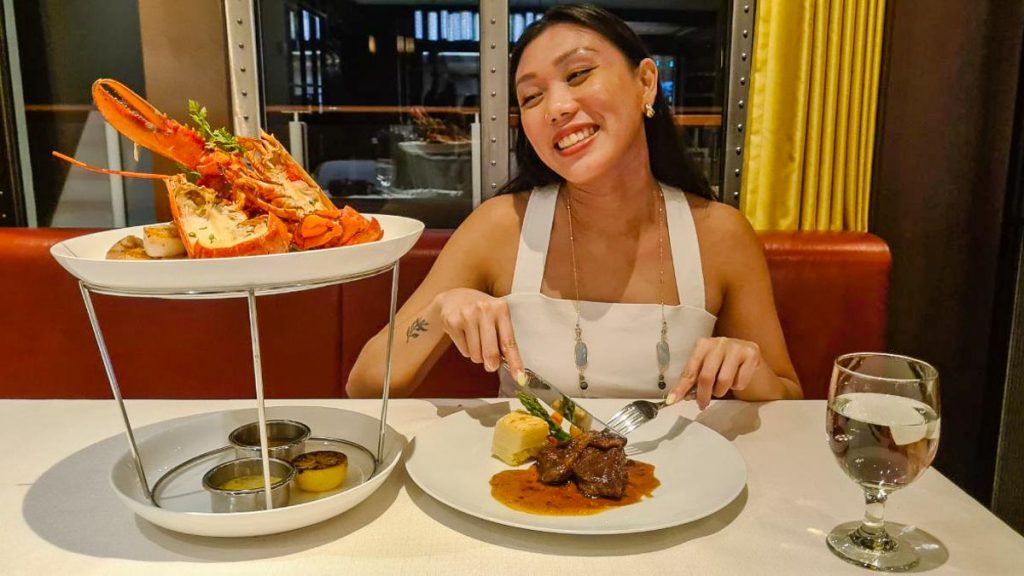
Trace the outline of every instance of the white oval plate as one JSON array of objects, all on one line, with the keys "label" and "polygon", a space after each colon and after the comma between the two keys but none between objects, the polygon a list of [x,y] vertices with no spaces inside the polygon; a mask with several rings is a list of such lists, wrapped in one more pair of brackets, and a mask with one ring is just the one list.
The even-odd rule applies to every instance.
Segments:
[{"label": "white oval plate", "polygon": [[595,515],[573,516],[535,515],[510,509],[491,497],[489,481],[494,474],[511,468],[490,454],[494,422],[509,409],[503,402],[479,411],[454,413],[416,435],[406,465],[410,477],[427,493],[444,504],[468,514],[504,525],[545,532],[572,534],[619,534],[651,531],[687,523],[713,514],[734,500],[742,491],[746,482],[746,466],[737,449],[718,433],[692,420],[665,414],[637,430],[630,436],[626,454],[632,459],[653,464],[656,477],[661,483],[652,496],[632,505],[611,508]]},{"label": "white oval plate", "polygon": [[425,224],[417,220],[399,216],[366,214],[379,220],[384,236],[376,242],[324,249],[265,255],[202,259],[143,260],[109,260],[104,257],[112,245],[128,235],[143,236],[143,226],[109,230],[68,239],[51,247],[51,253],[58,262],[73,275],[86,283],[96,287],[136,292],[161,291],[206,292],[307,284],[347,277],[355,277],[387,267],[410,250],[422,233]]},{"label": "white oval plate", "polygon": [[[391,428],[387,426],[383,458],[375,475],[370,475],[372,468],[360,465],[351,470],[345,484],[339,490],[313,497],[293,487],[291,505],[273,510],[235,513],[214,513],[209,511],[209,498],[201,484],[202,470],[192,470],[175,476],[173,483],[162,489],[163,508],[154,506],[142,491],[131,455],[128,451],[113,465],[110,480],[116,494],[131,510],[152,523],[177,532],[205,536],[238,537],[272,534],[309,526],[340,514],[362,502],[386,480],[400,459],[404,439]],[[134,431],[150,486],[168,471],[191,458],[226,445],[228,434],[237,427],[257,420],[255,408],[195,415],[153,424]],[[267,419],[292,419],[308,424],[314,436],[338,438],[354,442],[376,454],[379,419],[346,410],[323,407],[267,407]],[[310,442],[306,451],[320,449],[319,442]],[[190,478],[196,482],[190,489],[184,483]]]}]

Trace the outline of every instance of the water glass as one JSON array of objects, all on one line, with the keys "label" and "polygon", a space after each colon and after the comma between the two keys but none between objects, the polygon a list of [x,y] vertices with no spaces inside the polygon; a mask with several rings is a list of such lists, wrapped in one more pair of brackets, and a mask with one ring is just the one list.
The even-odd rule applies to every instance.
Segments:
[{"label": "water glass", "polygon": [[939,378],[937,370],[929,364],[909,357],[882,353],[856,353],[842,356],[835,361],[829,390],[826,426],[831,449],[839,465],[853,481],[861,486],[865,493],[866,511],[863,522],[841,524],[826,537],[829,548],[840,557],[855,564],[878,570],[895,571],[910,570],[921,560],[903,533],[896,535],[887,530],[884,520],[884,506],[889,495],[913,482],[931,464],[938,446],[940,426]]}]

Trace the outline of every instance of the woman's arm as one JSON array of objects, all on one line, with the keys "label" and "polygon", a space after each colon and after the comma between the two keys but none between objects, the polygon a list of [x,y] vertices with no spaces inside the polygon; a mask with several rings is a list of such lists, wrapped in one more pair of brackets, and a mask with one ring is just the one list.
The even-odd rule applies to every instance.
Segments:
[{"label": "woman's arm", "polygon": [[[518,229],[511,197],[499,197],[485,203],[471,214],[450,238],[422,283],[396,313],[389,393],[394,397],[408,396],[419,384],[444,352],[454,342],[448,332],[456,332],[456,343],[462,354],[482,363],[481,347],[491,359],[498,353],[489,349],[499,341],[498,331],[508,331],[503,340],[513,341],[507,310],[501,314],[504,301],[490,297],[495,259],[493,255],[500,244],[517,241]],[[383,386],[387,331],[386,326],[368,342],[355,362],[346,385],[347,393],[353,397],[379,396]],[[459,323],[463,315],[472,316],[478,322],[491,326],[494,332],[480,337],[481,329],[465,330]],[[467,343],[466,333],[478,341]]]},{"label": "woman's arm", "polygon": [[711,221],[707,226],[716,260],[720,265],[722,288],[722,301],[715,330],[715,338],[703,339],[697,343],[674,394],[674,399],[682,398],[696,384],[698,404],[703,408],[707,406],[712,396],[721,397],[731,389],[735,397],[746,401],[802,398],[802,391],[788,353],[775,306],[769,272],[761,243],[753,229],[742,214],[728,206],[716,204],[709,207]]}]

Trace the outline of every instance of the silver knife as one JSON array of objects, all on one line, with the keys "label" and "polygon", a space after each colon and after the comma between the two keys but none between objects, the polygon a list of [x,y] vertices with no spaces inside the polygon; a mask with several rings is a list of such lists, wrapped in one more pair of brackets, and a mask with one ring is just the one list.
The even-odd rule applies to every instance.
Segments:
[{"label": "silver knife", "polygon": [[[517,382],[520,389],[534,396],[565,417],[582,430],[587,431],[610,431],[607,425],[539,375],[529,369],[523,369],[524,378]],[[512,376],[512,372],[507,363],[502,362],[502,367]],[[567,405],[575,410],[566,409]]]}]

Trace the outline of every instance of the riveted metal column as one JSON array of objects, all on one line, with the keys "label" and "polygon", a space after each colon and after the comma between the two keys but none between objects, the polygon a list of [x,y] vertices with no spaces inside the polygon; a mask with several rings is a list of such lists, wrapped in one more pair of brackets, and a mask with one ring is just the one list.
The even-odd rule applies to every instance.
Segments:
[{"label": "riveted metal column", "polygon": [[480,120],[481,150],[481,198],[491,198],[509,177],[509,120],[508,67],[509,20],[508,5],[507,1],[483,0],[480,4],[481,113]]},{"label": "riveted metal column", "polygon": [[3,36],[0,40],[0,59],[6,67],[0,74],[6,74],[10,83],[10,95],[0,95],[0,113],[11,128],[7,136],[8,164],[4,167],[8,175],[0,189],[0,226],[18,226],[27,224],[30,228],[38,226],[33,177],[25,109],[20,56],[13,0],[2,0],[0,7],[0,23],[3,27]]},{"label": "riveted metal column", "polygon": [[256,17],[253,0],[224,0],[225,17],[227,32],[233,128],[236,135],[254,137],[259,134],[260,124],[261,97],[259,87],[259,77],[257,51]]},{"label": "riveted metal column", "polygon": [[755,29],[756,0],[734,0],[732,7],[732,21],[729,52],[729,76],[726,98],[726,110],[723,122],[725,143],[721,200],[735,206],[739,207],[748,98]]},{"label": "riveted metal column", "polygon": [[[110,174],[109,177],[111,206],[113,219],[113,227],[120,228],[127,226],[127,217],[124,187],[124,176],[117,174]],[[107,165],[110,170],[117,171],[122,170],[122,165],[120,143],[120,137],[116,129],[108,123],[104,123],[107,158]]]}]

